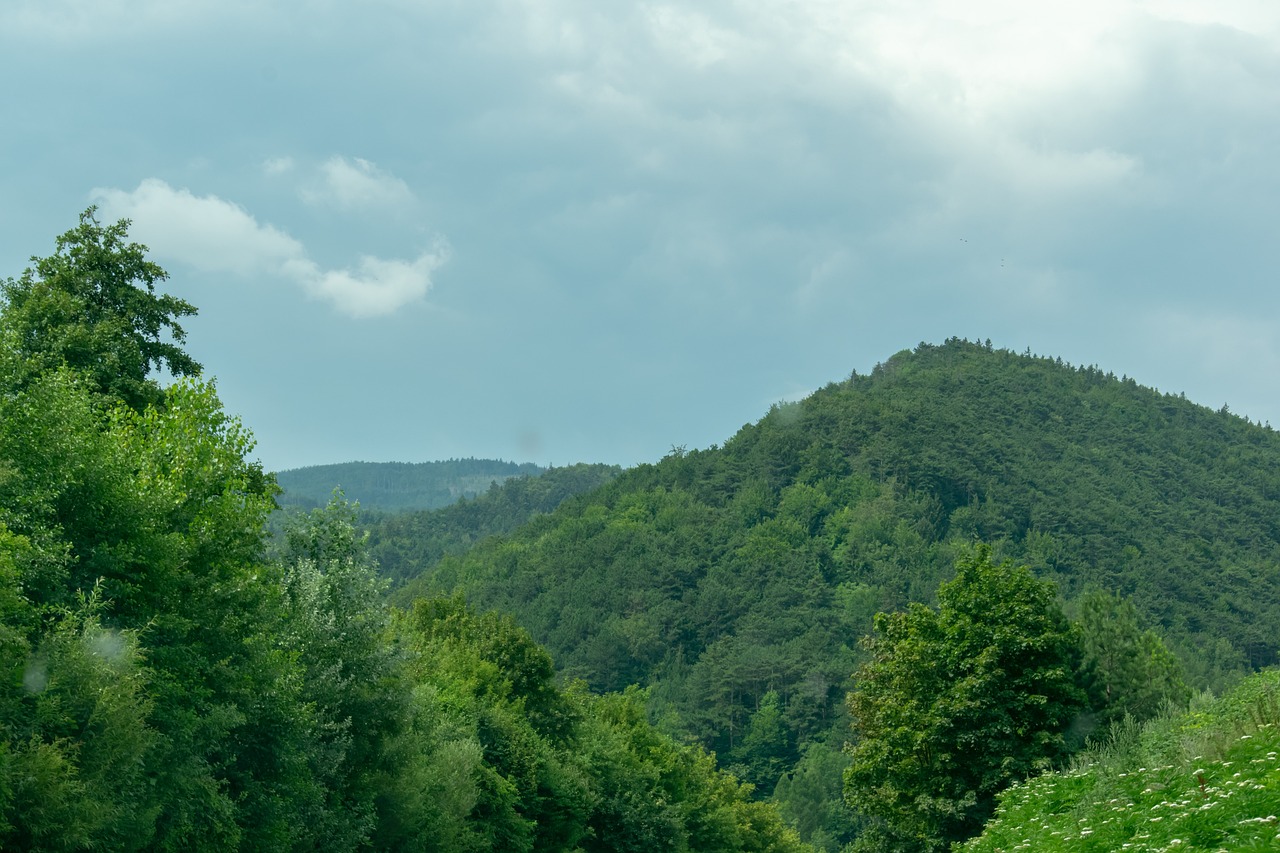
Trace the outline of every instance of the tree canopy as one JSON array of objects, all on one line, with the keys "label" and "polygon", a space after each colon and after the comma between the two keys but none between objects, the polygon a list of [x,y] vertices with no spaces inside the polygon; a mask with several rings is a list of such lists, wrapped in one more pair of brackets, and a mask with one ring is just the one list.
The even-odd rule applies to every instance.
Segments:
[{"label": "tree canopy", "polygon": [[904,612],[876,615],[875,634],[864,641],[871,658],[859,668],[849,700],[855,734],[851,765],[845,774],[846,796],[859,811],[880,820],[860,841],[859,849],[938,851],[977,833],[993,809],[996,795],[1011,783],[1048,768],[1067,754],[1066,729],[1087,706],[1078,682],[1079,638],[1058,606],[1053,584],[1036,580],[1029,570],[1010,561],[992,562],[989,548],[980,547],[958,561],[956,578],[940,587],[936,609],[915,602]]},{"label": "tree canopy", "polygon": [[849,730],[845,695],[868,652],[855,641],[871,630],[874,613],[905,610],[911,601],[935,605],[939,585],[954,575],[956,559],[976,542],[990,542],[994,561],[1013,560],[1056,584],[1069,614],[1083,616],[1080,597],[1094,587],[1131,603],[1139,634],[1157,638],[1182,668],[1181,678],[1191,689],[1221,689],[1276,658],[1280,614],[1280,436],[1273,430],[1099,370],[955,339],[897,354],[869,373],[833,383],[800,402],[780,404],[718,447],[673,453],[652,465],[640,465],[499,537],[479,540],[465,553],[425,546],[434,526],[387,519],[374,530],[399,583],[395,601],[462,590],[473,605],[509,613],[552,653],[560,669],[602,691],[646,686],[659,724],[710,749],[763,796],[796,797],[782,806],[795,815],[820,790],[829,792],[828,823],[812,830],[834,850],[850,840],[858,819],[839,803],[841,746]]},{"label": "tree canopy", "polygon": [[788,853],[807,850],[776,814],[699,747],[682,744],[648,724],[643,693],[599,698],[558,678],[550,655],[509,617],[473,609],[458,599],[420,603],[410,614],[391,612],[354,509],[341,500],[290,520],[286,536],[269,548],[266,521],[274,507],[272,478],[252,459],[252,436],[222,405],[211,382],[182,377],[163,390],[150,374],[160,363],[172,373],[195,372],[195,364],[158,340],[190,306],[150,293],[162,275],[126,237],[124,222],[103,229],[89,212],[37,271],[7,283],[0,325],[0,848],[36,851],[436,850],[457,853],[487,851],[719,850]]},{"label": "tree canopy", "polygon": [[170,295],[156,293],[156,285],[169,277],[165,271],[146,257],[147,246],[127,241],[128,219],[105,226],[98,221],[93,206],[80,215],[79,225],[57,238],[55,252],[47,257],[31,257],[32,265],[18,279],[8,278],[0,286],[5,304],[4,325],[14,352],[45,370],[63,363],[90,378],[96,390],[138,409],[161,398],[159,386],[148,377],[161,367],[174,377],[196,376],[202,368],[181,346],[186,337],[179,318],[195,315],[197,309],[186,301]]}]

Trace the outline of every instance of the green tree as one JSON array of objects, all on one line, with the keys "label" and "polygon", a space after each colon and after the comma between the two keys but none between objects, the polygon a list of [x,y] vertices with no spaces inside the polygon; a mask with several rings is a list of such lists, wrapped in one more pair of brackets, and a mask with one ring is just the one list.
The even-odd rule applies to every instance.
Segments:
[{"label": "green tree", "polygon": [[57,238],[55,254],[45,258],[31,257],[32,266],[18,279],[9,278],[0,284],[4,302],[4,325],[12,336],[10,344],[28,363],[28,369],[43,371],[66,365],[89,376],[98,391],[139,410],[164,398],[159,385],[148,376],[162,367],[174,376],[196,376],[202,368],[180,346],[186,338],[178,319],[196,314],[195,307],[180,298],[154,292],[157,283],[167,279],[167,272],[146,258],[147,247],[127,241],[128,219],[106,226],[99,223],[93,206],[80,215],[80,225]]},{"label": "green tree", "polygon": [[759,708],[751,717],[743,737],[731,757],[736,765],[741,765],[743,777],[757,786],[774,785],[788,765],[793,752],[791,732],[786,727],[781,699],[776,690],[770,690],[762,697]]},{"label": "green tree", "polygon": [[1166,704],[1185,705],[1190,697],[1190,691],[1185,682],[1181,665],[1154,631],[1140,629],[1137,608],[1129,601],[1104,590],[1094,589],[1085,594],[1080,603],[1080,614],[1085,682],[1100,722],[1104,723],[1129,715],[1138,720],[1148,719],[1158,714]]},{"label": "green tree", "polygon": [[845,779],[845,797],[855,809],[880,821],[861,841],[863,849],[935,851],[976,833],[993,810],[995,795],[1014,781],[1048,767],[1065,755],[1064,731],[1084,706],[1084,696],[1074,680],[1079,656],[1077,636],[1056,603],[1054,585],[1034,579],[1029,569],[1008,562],[992,563],[989,547],[981,546],[957,562],[957,577],[939,588],[937,610],[914,602],[904,613],[876,614],[874,635],[863,642],[872,658],[860,668],[848,701],[857,738]]},{"label": "green tree", "polygon": [[772,796],[783,819],[796,827],[801,838],[820,850],[837,851],[856,836],[858,825],[854,815],[844,803],[841,795],[844,771],[849,765],[849,756],[837,746],[815,741],[807,744],[802,757],[790,771],[781,777]]}]

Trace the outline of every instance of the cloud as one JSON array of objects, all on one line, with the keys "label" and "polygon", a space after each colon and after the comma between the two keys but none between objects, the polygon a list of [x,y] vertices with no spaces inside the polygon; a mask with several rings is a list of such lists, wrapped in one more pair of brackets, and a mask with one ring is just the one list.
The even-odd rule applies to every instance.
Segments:
[{"label": "cloud", "polygon": [[264,173],[270,176],[282,174],[291,171],[295,165],[293,158],[286,156],[269,158],[263,162],[262,167]]},{"label": "cloud", "polygon": [[423,298],[431,287],[433,272],[449,259],[449,248],[443,240],[411,262],[363,256],[357,270],[325,270],[312,261],[302,243],[271,225],[260,223],[241,206],[213,195],[197,196],[186,189],[175,189],[160,179],[148,178],[132,193],[113,188],[96,188],[90,195],[108,219],[125,218],[133,221],[133,234],[149,245],[158,257],[175,259],[207,272],[226,272],[244,276],[274,276],[292,280],[312,296],[326,301],[345,314],[357,318],[384,316]]},{"label": "cloud", "polygon": [[147,178],[132,192],[111,188],[97,188],[92,191],[91,198],[109,219],[126,218],[133,221],[133,233],[161,256],[174,258],[207,272],[228,272],[240,275],[251,275],[279,269],[286,262],[305,257],[305,249],[296,239],[270,225],[261,224],[238,204],[213,196],[196,196],[186,189],[174,189],[161,179]]},{"label": "cloud", "polygon": [[[546,67],[545,79],[562,97],[578,100],[602,124],[613,123],[627,146],[646,147],[653,162],[674,163],[708,147],[777,150],[785,141],[797,103],[818,106],[830,116],[863,111],[863,126],[846,128],[855,147],[883,131],[893,158],[925,151],[945,181],[969,178],[950,188],[981,208],[995,186],[1018,197],[1072,204],[1084,194],[1098,198],[1142,179],[1145,150],[1130,130],[1150,124],[1134,115],[1134,103],[1150,98],[1152,86],[1162,87],[1165,105],[1235,98],[1237,116],[1268,115],[1274,76],[1264,75],[1257,87],[1214,86],[1211,91],[1173,91],[1196,81],[1164,77],[1156,65],[1169,50],[1185,56],[1189,67],[1238,67],[1242,41],[1253,41],[1273,56],[1280,45],[1280,5],[1233,0],[1220,5],[1173,0],[1046,0],[1031,7],[1021,0],[910,0],[900,3],[849,3],[845,0],[763,0],[750,4],[711,0],[692,13],[665,3],[623,3],[614,15],[597,15],[591,3],[523,0],[510,6],[524,13],[528,46]],[[1239,38],[1216,45],[1181,37],[1188,30],[1233,32]],[[676,149],[674,156],[661,157],[663,147]]]},{"label": "cloud", "polygon": [[415,261],[387,260],[366,256],[362,258],[357,272],[346,270],[322,270],[309,260],[301,259],[287,263],[285,270],[314,295],[330,302],[344,313],[356,318],[374,317],[392,313],[404,305],[421,300],[430,288],[432,273],[448,259],[449,251],[442,243],[432,251],[420,255]]},{"label": "cloud", "polygon": [[731,31],[715,25],[706,15],[681,9],[671,5],[650,6],[644,9],[644,15],[659,46],[675,60],[699,69],[708,67],[726,58],[735,51],[737,36]]},{"label": "cloud", "polygon": [[336,155],[324,163],[320,169],[323,182],[320,186],[303,190],[302,196],[304,200],[317,205],[330,204],[346,209],[380,207],[397,207],[412,201],[413,195],[405,182],[380,169],[372,162],[359,158],[347,159]]}]

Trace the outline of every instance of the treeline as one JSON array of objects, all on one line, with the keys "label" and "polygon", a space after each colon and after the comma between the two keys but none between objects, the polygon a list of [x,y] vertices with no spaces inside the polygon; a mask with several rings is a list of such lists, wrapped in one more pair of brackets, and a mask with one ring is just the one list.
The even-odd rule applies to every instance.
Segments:
[{"label": "treeline", "polygon": [[905,611],[909,602],[930,603],[974,541],[990,542],[995,560],[1013,559],[1057,586],[1069,616],[1080,617],[1089,588],[1120,596],[1133,606],[1132,622],[1173,651],[1194,688],[1225,688],[1254,668],[1275,662],[1280,621],[1280,438],[1273,430],[1097,370],[955,340],[898,354],[870,374],[828,386],[801,403],[779,405],[720,447],[672,454],[655,465],[643,465],[511,533],[444,559],[397,593],[398,600],[462,590],[475,605],[511,613],[552,653],[564,671],[603,691],[645,684],[660,728],[704,745],[830,850],[853,837],[857,818],[840,804],[850,722],[844,700],[867,653],[857,645],[877,612]]},{"label": "treeline", "polygon": [[[294,519],[281,540],[269,545],[265,526],[277,487],[249,457],[253,442],[183,350],[180,320],[195,308],[154,290],[165,276],[127,236],[125,222],[103,227],[91,211],[23,276],[4,281],[0,329],[0,739],[0,848],[27,850],[800,850],[795,834],[700,748],[680,744],[649,725],[641,691],[602,696],[556,679],[550,656],[508,617],[473,609],[453,597],[419,601],[408,611],[390,612],[350,508],[340,503]],[[153,378],[161,366],[178,380],[163,389]]]},{"label": "treeline", "polygon": [[311,509],[325,506],[336,489],[340,489],[349,500],[357,502],[367,511],[396,512],[433,509],[446,506],[460,499],[485,493],[492,485],[516,477],[536,477],[546,470],[536,465],[495,460],[469,458],[419,463],[385,462],[381,463],[355,462],[311,466],[277,472],[277,483],[284,491],[277,497],[281,506]]},{"label": "treeline", "polygon": [[390,514],[362,513],[361,521],[369,533],[369,548],[383,575],[396,586],[419,576],[445,556],[463,553],[476,542],[490,536],[509,533],[536,516],[553,511],[569,498],[592,491],[616,477],[622,471],[618,466],[580,463],[573,465],[546,469],[536,476],[521,476],[508,479],[500,485],[496,481],[482,494],[438,509]]}]

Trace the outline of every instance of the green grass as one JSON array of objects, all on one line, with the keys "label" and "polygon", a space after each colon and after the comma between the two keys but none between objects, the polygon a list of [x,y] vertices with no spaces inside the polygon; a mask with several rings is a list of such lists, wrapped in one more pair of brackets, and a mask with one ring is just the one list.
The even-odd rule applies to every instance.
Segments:
[{"label": "green grass", "polygon": [[996,813],[981,836],[955,848],[968,853],[1083,851],[1150,853],[1157,851],[1280,851],[1280,672],[1270,671],[1249,678],[1224,699],[1195,702],[1190,712],[1137,725],[1121,725],[1112,730],[1110,740],[1083,753],[1068,770],[1035,778],[1004,792]]}]

